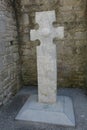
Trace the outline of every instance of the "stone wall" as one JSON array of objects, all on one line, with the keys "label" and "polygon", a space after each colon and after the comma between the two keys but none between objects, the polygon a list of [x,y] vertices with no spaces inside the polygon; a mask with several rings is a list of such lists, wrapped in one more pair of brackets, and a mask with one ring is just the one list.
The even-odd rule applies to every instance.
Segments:
[{"label": "stone wall", "polygon": [[13,9],[11,6],[10,0],[0,0],[0,105],[1,105],[8,101],[8,100],[19,88],[19,83],[20,85],[19,78],[20,71],[19,66],[19,58],[18,47],[17,36],[17,32],[16,21]]},{"label": "stone wall", "polygon": [[87,73],[87,16],[86,18],[87,13],[86,12],[87,0],[22,0],[22,10],[21,8],[22,14],[20,20],[20,28],[21,40],[22,40],[21,45],[21,49],[22,69],[22,76],[24,84],[25,85],[37,85],[37,73],[36,54],[36,47],[38,44],[38,42],[31,42],[30,39],[30,29],[37,28],[37,26],[35,22],[35,12],[38,11],[55,10],[56,12],[56,16],[57,20],[54,24],[54,26],[64,26],[65,30],[65,36],[63,40],[61,40],[55,39],[54,41],[57,47],[57,60],[58,70],[57,68],[58,74],[58,86],[63,87],[84,87],[86,82]]}]

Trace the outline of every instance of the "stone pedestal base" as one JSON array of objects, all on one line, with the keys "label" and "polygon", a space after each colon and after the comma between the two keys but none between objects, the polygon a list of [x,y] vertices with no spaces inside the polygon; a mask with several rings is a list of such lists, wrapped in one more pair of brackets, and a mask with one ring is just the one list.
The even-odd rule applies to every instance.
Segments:
[{"label": "stone pedestal base", "polygon": [[32,95],[26,102],[25,104],[20,111],[17,116],[16,119],[17,120],[30,121],[42,123],[49,123],[57,125],[69,126],[73,126],[74,128],[75,124],[75,120],[73,108],[72,102],[70,98],[65,96],[58,96],[57,98],[57,102],[54,104],[46,104],[40,103],[36,100],[38,99],[37,95]]}]

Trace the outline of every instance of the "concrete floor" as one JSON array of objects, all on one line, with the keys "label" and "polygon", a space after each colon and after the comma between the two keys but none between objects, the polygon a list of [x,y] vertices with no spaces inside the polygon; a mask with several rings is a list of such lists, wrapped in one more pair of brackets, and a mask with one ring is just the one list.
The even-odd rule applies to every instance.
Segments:
[{"label": "concrete floor", "polygon": [[76,126],[75,128],[69,127],[64,127],[56,125],[43,124],[39,123],[28,122],[20,121],[15,121],[15,118],[21,108],[29,96],[29,95],[33,94],[37,94],[37,89],[34,87],[28,87],[23,89],[18,93],[18,94],[5,105],[0,108],[0,130],[87,130],[87,96],[85,94],[84,90],[78,89],[59,89],[58,91],[58,95],[62,95],[71,97],[73,101],[74,105],[76,120]]}]

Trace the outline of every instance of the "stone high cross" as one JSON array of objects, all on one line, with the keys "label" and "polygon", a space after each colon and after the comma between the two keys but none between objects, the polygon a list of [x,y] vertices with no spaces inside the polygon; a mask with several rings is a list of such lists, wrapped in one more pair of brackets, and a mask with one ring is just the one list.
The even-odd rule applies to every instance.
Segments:
[{"label": "stone high cross", "polygon": [[64,36],[64,27],[60,27],[54,28],[52,25],[52,24],[55,20],[56,22],[55,11],[46,11],[42,12],[36,12],[36,21],[39,25],[39,29],[37,30],[31,30],[30,32],[31,40],[35,40],[39,39],[41,43],[40,46],[37,47],[37,63],[38,79],[38,98],[39,102],[44,103],[54,103],[56,102],[57,92],[57,63],[56,50],[56,46],[57,45],[53,44],[53,39],[56,37],[60,38],[61,40]]},{"label": "stone high cross", "polygon": [[53,28],[52,23],[53,22],[56,20],[55,15],[55,11],[46,11],[44,12],[37,12],[36,15],[36,21],[39,25],[39,29],[37,30],[31,30],[31,40],[34,40],[39,39],[41,43],[40,46],[37,47],[37,60],[38,78],[38,98],[39,102],[37,102],[37,95],[34,95],[36,94],[30,96],[25,104],[20,111],[16,118],[16,120],[30,121],[35,122],[45,123],[67,126],[74,126],[75,128],[75,119],[74,115],[73,106],[71,98],[70,98],[66,96],[57,96],[57,63],[56,50],[56,46],[57,45],[53,44],[53,38],[57,37],[62,39],[64,36],[64,27]]}]

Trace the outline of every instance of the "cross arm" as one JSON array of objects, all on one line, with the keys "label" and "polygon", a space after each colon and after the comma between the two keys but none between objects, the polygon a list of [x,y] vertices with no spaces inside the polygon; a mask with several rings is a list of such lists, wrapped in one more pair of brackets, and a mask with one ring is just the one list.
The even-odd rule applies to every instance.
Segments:
[{"label": "cross arm", "polygon": [[63,39],[64,37],[64,27],[60,26],[62,27],[59,27],[55,29],[54,30],[54,37],[58,37],[59,39]]}]

